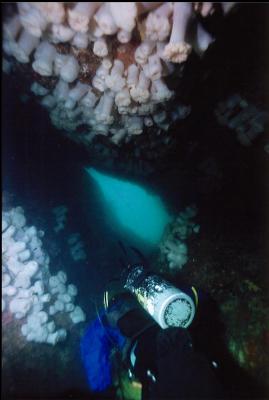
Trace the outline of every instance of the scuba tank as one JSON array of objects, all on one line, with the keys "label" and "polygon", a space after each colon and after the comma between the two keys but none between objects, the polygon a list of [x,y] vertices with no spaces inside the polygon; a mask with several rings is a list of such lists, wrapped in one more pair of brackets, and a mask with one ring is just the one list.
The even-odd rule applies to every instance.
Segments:
[{"label": "scuba tank", "polygon": [[163,329],[170,327],[180,327],[185,328],[189,327],[193,320],[195,315],[196,307],[198,303],[198,297],[195,288],[192,288],[184,291],[174,286],[159,276],[146,271],[145,267],[142,265],[136,265],[129,267],[124,288],[133,294],[144,309],[157,323]]}]

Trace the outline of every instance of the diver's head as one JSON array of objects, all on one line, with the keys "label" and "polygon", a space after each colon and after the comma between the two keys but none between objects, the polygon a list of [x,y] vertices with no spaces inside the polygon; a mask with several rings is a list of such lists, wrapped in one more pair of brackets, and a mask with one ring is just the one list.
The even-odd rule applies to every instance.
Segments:
[{"label": "diver's head", "polygon": [[138,304],[134,297],[130,294],[126,292],[123,292],[113,296],[109,301],[109,305],[106,309],[106,318],[109,325],[113,327],[117,327],[119,319],[120,319],[126,314],[132,310],[138,307]]}]

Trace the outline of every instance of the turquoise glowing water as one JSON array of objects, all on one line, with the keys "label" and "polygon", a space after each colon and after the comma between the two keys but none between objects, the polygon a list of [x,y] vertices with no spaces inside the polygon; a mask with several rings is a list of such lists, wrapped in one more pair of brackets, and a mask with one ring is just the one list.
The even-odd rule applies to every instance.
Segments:
[{"label": "turquoise glowing water", "polygon": [[97,182],[103,194],[106,201],[106,206],[111,208],[111,211],[117,219],[122,227],[127,228],[141,239],[155,246],[160,240],[164,229],[167,223],[171,222],[172,218],[166,209],[160,197],[149,193],[146,189],[139,185],[101,173],[92,168],[86,168],[87,173]]}]

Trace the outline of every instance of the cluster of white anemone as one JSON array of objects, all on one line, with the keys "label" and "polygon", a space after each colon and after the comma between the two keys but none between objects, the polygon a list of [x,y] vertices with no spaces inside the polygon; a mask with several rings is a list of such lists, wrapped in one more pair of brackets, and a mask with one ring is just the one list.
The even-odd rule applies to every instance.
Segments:
[{"label": "cluster of white anemone", "polygon": [[[233,94],[224,101],[219,103],[218,104],[215,110],[215,114],[217,119],[220,124],[236,131],[238,141],[245,146],[249,146],[253,144],[253,141],[264,132],[265,126],[269,119],[269,115],[268,111],[260,110],[254,105],[249,102],[239,94]],[[268,151],[266,146],[263,148]]]},{"label": "cluster of white anemone", "polygon": [[55,233],[57,233],[65,228],[65,226],[67,219],[67,215],[68,209],[66,206],[62,205],[60,206],[58,206],[52,209],[52,213],[54,214],[56,222],[56,224],[54,228]]},{"label": "cluster of white anemone", "polygon": [[[71,234],[70,234],[67,240],[70,255],[75,262],[87,260],[87,257],[83,241],[82,242],[80,233],[73,233]],[[54,232],[58,234],[60,231],[64,230],[64,229],[66,225],[68,209],[65,205],[62,205],[55,207],[51,210],[54,216],[56,221],[56,225],[54,227]]]},{"label": "cluster of white anemone", "polygon": [[[185,62],[192,49],[192,45],[203,53],[214,39],[210,35],[196,19],[197,29],[195,43],[190,43],[187,38],[188,24],[194,20],[197,12],[206,16],[214,11],[214,3],[160,2],[85,2],[71,3],[49,2],[19,2],[17,6],[18,13],[4,23],[3,49],[6,54],[16,59],[20,63],[31,63],[33,70],[42,77],[52,77],[58,80],[56,85],[51,91],[37,82],[32,82],[31,91],[40,98],[41,104],[49,110],[52,123],[58,128],[72,133],[81,125],[85,127],[84,143],[91,143],[94,135],[106,135],[116,145],[129,140],[132,135],[140,135],[146,127],[156,126],[167,131],[172,120],[169,112],[165,110],[164,104],[174,96],[174,92],[168,88],[165,80],[174,70],[174,64]],[[100,63],[90,84],[82,83],[79,79],[81,66],[74,53],[64,54],[59,53],[55,45],[69,43],[73,48],[91,51],[95,56],[99,57]],[[133,51],[133,61],[125,65],[118,55],[114,57],[111,48],[111,39],[117,38],[119,54],[121,48],[133,40],[138,29],[141,41]],[[175,107],[173,119],[182,119],[182,112]],[[225,14],[233,3],[221,3]],[[3,66],[6,72],[11,70],[6,59]]]},{"label": "cluster of white anemone", "polygon": [[17,319],[22,321],[21,332],[27,341],[32,341],[40,343],[47,343],[53,345],[65,339],[67,334],[66,329],[57,326],[54,316],[59,313],[61,314],[65,313],[73,323],[78,323],[85,320],[85,315],[81,308],[74,304],[77,293],[77,289],[75,285],[71,284],[67,284],[67,277],[65,271],[60,271],[54,276],[50,274],[49,265],[50,262],[49,257],[43,249],[41,239],[44,235],[44,231],[39,231],[33,226],[27,226],[24,211],[21,207],[17,207],[2,213],[2,312],[9,312]]},{"label": "cluster of white anemone", "polygon": [[81,237],[79,233],[74,233],[70,235],[67,241],[69,246],[70,252],[70,254],[72,258],[75,262],[79,261],[83,261],[86,260],[87,256],[84,247],[84,243],[82,242]]},{"label": "cluster of white anemone", "polygon": [[187,263],[188,259],[188,250],[186,240],[193,233],[198,233],[200,229],[199,225],[194,223],[192,220],[197,214],[197,210],[195,206],[189,206],[175,218],[175,220],[169,224],[165,230],[163,237],[161,241],[160,246],[161,255],[164,257],[165,261],[168,265],[168,270],[172,271],[176,271],[181,269]]}]

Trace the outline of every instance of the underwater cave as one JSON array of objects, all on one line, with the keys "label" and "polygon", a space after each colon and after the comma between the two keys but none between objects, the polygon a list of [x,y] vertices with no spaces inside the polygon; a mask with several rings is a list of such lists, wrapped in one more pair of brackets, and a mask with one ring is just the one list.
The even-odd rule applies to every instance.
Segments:
[{"label": "underwater cave", "polygon": [[268,83],[269,5],[265,3],[105,2],[66,3],[57,2],[31,3],[2,3],[2,372],[2,399],[119,399],[123,400],[178,399],[267,399],[269,395],[268,377],[269,345],[268,261],[269,257],[269,141]]}]

